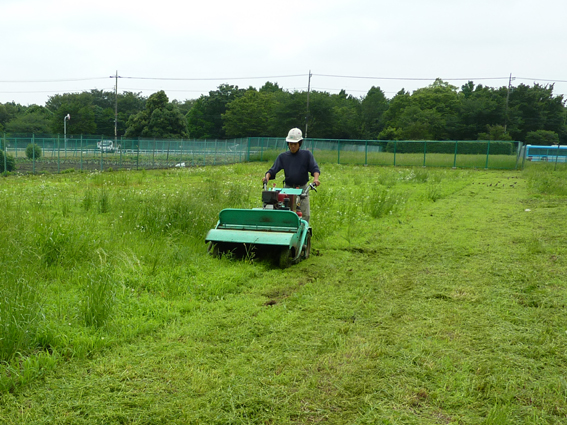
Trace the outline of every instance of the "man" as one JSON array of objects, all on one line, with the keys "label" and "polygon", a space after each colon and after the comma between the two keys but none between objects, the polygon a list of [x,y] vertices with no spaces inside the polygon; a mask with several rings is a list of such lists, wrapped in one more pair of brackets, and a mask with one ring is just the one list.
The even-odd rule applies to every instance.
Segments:
[{"label": "man", "polygon": [[[307,150],[300,150],[303,139],[301,130],[297,128],[293,128],[289,132],[286,140],[289,150],[279,155],[276,159],[273,165],[266,173],[262,180],[264,182],[274,179],[276,175],[280,170],[284,169],[285,178],[284,183],[286,188],[294,188],[298,187],[305,189],[309,181],[309,172],[313,177],[313,182],[316,186],[320,185],[319,177],[320,170],[311,152]],[[310,218],[310,214],[309,195],[301,201],[302,218],[308,222]]]}]

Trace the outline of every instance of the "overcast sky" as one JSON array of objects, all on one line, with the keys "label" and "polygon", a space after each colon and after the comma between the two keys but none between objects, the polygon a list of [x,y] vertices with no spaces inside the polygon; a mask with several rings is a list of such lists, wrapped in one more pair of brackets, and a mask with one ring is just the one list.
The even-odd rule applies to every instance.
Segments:
[{"label": "overcast sky", "polygon": [[146,97],[163,88],[171,100],[195,99],[226,82],[244,88],[251,86],[259,88],[267,81],[276,82],[284,89],[306,91],[311,70],[311,89],[336,93],[342,89],[357,97],[363,97],[371,86],[380,86],[389,98],[403,88],[410,91],[429,85],[437,76],[459,87],[468,80],[493,87],[507,86],[510,73],[515,79],[512,84],[549,84],[555,81],[555,94],[567,94],[567,0],[294,0],[279,1],[259,0],[156,0],[0,0],[0,103],[12,101],[26,105],[35,103],[42,105],[54,94],[87,91],[93,89],[114,90],[114,74],[118,71],[118,90],[140,92]]}]

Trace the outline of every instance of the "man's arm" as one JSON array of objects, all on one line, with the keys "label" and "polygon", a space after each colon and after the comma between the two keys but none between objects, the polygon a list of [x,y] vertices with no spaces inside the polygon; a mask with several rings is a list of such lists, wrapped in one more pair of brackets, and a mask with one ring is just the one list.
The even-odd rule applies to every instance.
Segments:
[{"label": "man's arm", "polygon": [[320,184],[319,178],[320,174],[320,170],[316,161],[313,155],[310,151],[306,151],[309,152],[309,170],[311,173],[314,179],[313,183],[317,186],[321,185]]},{"label": "man's arm", "polygon": [[314,174],[313,172],[313,179],[314,177],[313,183],[317,186],[321,185],[320,184],[319,177],[320,173],[319,172],[315,172]]},{"label": "man's arm", "polygon": [[271,168],[267,171],[262,179],[263,182],[267,182],[271,179],[275,178],[276,174],[283,168],[281,156],[281,153],[276,159],[274,163]]}]

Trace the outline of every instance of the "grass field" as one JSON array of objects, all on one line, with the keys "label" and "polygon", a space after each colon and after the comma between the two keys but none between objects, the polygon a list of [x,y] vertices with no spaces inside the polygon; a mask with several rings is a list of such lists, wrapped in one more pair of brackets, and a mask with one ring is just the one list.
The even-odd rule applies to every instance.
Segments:
[{"label": "grass field", "polygon": [[564,226],[567,215],[567,172],[541,163],[521,171],[493,171],[376,167],[321,164],[323,185],[312,196],[313,254],[310,259],[283,271],[250,255],[242,259],[208,257],[203,239],[222,207],[258,207],[261,176],[270,164],[258,163],[159,171],[84,173],[1,178],[0,188],[0,424],[386,424],[558,424],[567,423],[567,325],[565,320],[567,261]]}]

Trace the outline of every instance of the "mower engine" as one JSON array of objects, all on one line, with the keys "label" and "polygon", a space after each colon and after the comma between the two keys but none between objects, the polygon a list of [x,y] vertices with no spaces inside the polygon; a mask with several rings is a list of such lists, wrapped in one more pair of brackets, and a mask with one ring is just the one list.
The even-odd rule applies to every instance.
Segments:
[{"label": "mower engine", "polygon": [[287,210],[295,212],[300,217],[302,217],[301,206],[301,200],[305,198],[310,190],[312,189],[316,191],[314,184],[310,184],[305,191],[299,188],[283,188],[281,189],[274,187],[268,191],[265,183],[262,193],[262,197],[263,209],[268,210]]}]

